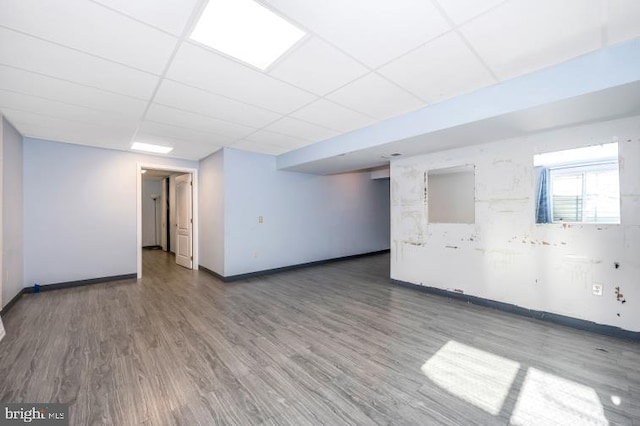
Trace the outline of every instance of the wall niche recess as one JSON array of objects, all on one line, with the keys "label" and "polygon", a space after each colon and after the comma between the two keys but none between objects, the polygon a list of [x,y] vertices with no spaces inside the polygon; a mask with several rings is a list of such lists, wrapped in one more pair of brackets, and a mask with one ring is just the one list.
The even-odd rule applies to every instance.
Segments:
[{"label": "wall niche recess", "polygon": [[428,212],[429,223],[450,223],[471,224],[475,223],[475,165],[464,165],[460,166],[440,169],[429,170],[427,178]]}]

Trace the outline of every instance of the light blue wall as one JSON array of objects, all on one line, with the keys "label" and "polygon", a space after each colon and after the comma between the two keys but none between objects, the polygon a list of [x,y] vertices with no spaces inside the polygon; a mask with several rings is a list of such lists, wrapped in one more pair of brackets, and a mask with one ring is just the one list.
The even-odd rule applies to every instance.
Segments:
[{"label": "light blue wall", "polygon": [[[276,157],[225,148],[224,157],[225,224],[224,273],[228,276],[382,250],[389,248],[389,180],[371,180],[369,172],[322,176],[276,170]],[[263,216],[263,223],[258,222],[258,216]]]},{"label": "light blue wall", "polygon": [[219,274],[224,276],[224,241],[225,237],[224,220],[225,216],[224,211],[224,151],[220,150],[200,161],[198,186],[199,190],[199,264]]},{"label": "light blue wall", "polygon": [[198,168],[197,162],[141,155],[128,152],[96,148],[25,138],[24,145],[24,285],[46,284],[136,273],[137,234],[136,230],[137,214],[136,184],[137,180],[137,162],[179,167]]},{"label": "light blue wall", "polygon": [[2,236],[3,240],[2,251],[2,299],[3,307],[23,289],[23,139],[20,133],[3,117],[2,172],[3,195],[2,204],[3,215],[2,222]]},{"label": "light blue wall", "polygon": [[[216,153],[198,163],[25,138],[24,146],[24,286],[70,281],[133,273],[136,269],[136,162],[199,168],[200,264],[221,274],[227,276],[381,250],[389,248],[389,180],[372,180],[369,173],[356,173],[330,176],[321,176],[279,171],[275,167],[275,157],[229,149]],[[264,216],[263,224],[258,224],[258,216]]]}]

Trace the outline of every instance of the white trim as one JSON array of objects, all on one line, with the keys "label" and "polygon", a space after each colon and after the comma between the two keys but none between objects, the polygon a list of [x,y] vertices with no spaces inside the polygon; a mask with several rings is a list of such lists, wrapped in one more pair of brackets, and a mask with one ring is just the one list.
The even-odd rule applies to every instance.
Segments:
[{"label": "white trim", "polygon": [[161,217],[160,230],[161,228],[160,245],[164,251],[168,251],[169,249],[167,246],[167,234],[168,228],[169,218],[167,214],[168,194],[168,179],[163,178],[161,182],[162,193],[161,194]]},{"label": "white trim", "polygon": [[198,211],[198,169],[192,168],[177,167],[168,165],[162,165],[138,162],[136,168],[136,188],[137,206],[136,210],[137,220],[137,279],[142,278],[142,185],[142,169],[150,169],[172,171],[192,174],[192,198],[193,210],[192,214],[193,218],[193,238],[192,242],[193,246],[193,268],[197,270],[199,263],[199,243],[198,238],[199,230]]},{"label": "white trim", "polygon": [[567,163],[562,165],[548,167],[548,169],[556,175],[578,173],[582,173],[591,171],[608,170],[615,170],[619,169],[619,163],[617,157],[612,159],[603,159],[602,161],[580,162]]},{"label": "white trim", "polygon": [[[3,299],[2,295],[3,291],[4,278],[3,265],[4,261],[3,234],[4,226],[3,217],[4,193],[3,189],[4,163],[4,119],[2,114],[0,112],[0,311],[3,307]],[[0,331],[4,331],[3,327]]]}]

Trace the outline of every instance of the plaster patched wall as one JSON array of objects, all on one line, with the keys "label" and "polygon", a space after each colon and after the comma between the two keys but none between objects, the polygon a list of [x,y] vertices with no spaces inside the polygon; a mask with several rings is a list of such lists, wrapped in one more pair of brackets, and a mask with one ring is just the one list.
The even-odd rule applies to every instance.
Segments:
[{"label": "plaster patched wall", "polygon": [[[397,280],[449,290],[525,307],[621,327],[628,330],[640,331],[640,193],[640,117],[576,127],[393,161],[391,165],[391,277]],[[621,204],[621,225],[534,224],[535,185],[533,166],[534,154],[619,141]],[[472,163],[476,167],[475,224],[429,224],[426,187],[429,170],[458,166]],[[604,284],[604,296],[592,295],[592,283]],[[625,304],[615,295],[616,286],[624,295]]]}]

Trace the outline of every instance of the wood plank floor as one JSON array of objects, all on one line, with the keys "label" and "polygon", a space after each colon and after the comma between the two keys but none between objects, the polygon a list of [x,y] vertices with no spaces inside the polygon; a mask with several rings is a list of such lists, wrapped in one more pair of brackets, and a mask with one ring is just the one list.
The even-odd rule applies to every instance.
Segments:
[{"label": "wood plank floor", "polygon": [[640,424],[640,345],[507,314],[389,284],[388,255],[374,256],[225,284],[207,274],[176,267],[172,257],[159,251],[144,251],[143,280],[95,285],[23,296],[4,319],[7,336],[0,344],[0,400],[4,402],[70,402],[71,424],[155,425],[240,424],[254,425],[357,424],[461,424]]}]

